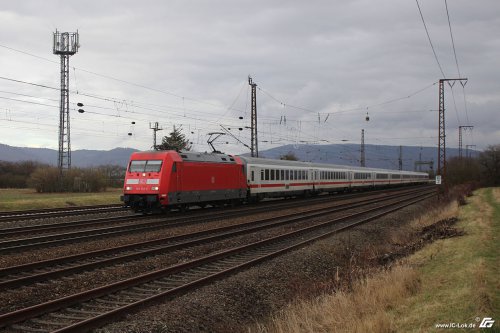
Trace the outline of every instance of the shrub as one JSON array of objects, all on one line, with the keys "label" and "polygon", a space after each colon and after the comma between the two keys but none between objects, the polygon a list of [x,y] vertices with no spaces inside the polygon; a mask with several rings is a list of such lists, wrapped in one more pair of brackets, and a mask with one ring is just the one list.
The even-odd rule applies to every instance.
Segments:
[{"label": "shrub", "polygon": [[81,169],[75,168],[63,172],[62,178],[57,167],[43,167],[35,170],[31,175],[28,181],[28,185],[40,193],[55,192],[98,192],[106,189],[106,178],[103,173],[97,170],[89,169]]}]

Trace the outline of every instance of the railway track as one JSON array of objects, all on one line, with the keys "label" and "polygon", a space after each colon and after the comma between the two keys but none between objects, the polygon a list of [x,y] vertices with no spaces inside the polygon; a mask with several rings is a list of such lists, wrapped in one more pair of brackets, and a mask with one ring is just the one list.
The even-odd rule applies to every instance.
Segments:
[{"label": "railway track", "polygon": [[256,232],[261,230],[280,226],[344,211],[401,197],[405,195],[415,195],[414,191],[401,193],[383,198],[362,199],[355,202],[336,205],[332,207],[318,208],[298,213],[286,213],[271,218],[259,219],[240,224],[223,227],[214,228],[197,232],[168,237],[150,241],[141,242],[113,248],[37,262],[0,269],[0,290],[4,290],[46,280],[103,267],[108,267],[116,264],[198,245],[205,244],[247,233]]},{"label": "railway track", "polygon": [[[363,211],[321,222],[257,242],[223,251],[184,263],[104,286],[9,313],[0,316],[0,323],[14,330],[26,332],[65,332],[84,331],[103,324],[134,309],[159,300],[176,296],[220,278],[274,257],[286,252],[367,222],[427,198],[435,194],[426,192],[421,194],[409,193],[396,199],[386,199],[384,203]],[[281,219],[281,223],[291,223],[300,218],[296,213]],[[304,218],[310,219],[325,212],[315,211]]]},{"label": "railway track", "polygon": [[[132,233],[152,231],[211,221],[223,218],[232,218],[269,211],[269,208],[279,210],[297,207],[297,201],[272,203],[231,210],[220,210],[210,211],[211,215],[207,216],[207,211],[202,211],[176,217],[152,216],[112,217],[71,222],[65,222],[54,224],[29,226],[13,228],[0,229],[0,242],[0,254],[23,250],[34,249],[108,237],[124,235]],[[46,233],[76,229],[89,228],[96,227],[92,229],[72,231],[17,239],[4,239],[11,237],[22,236],[32,233],[42,234]],[[391,189],[385,192],[368,192],[361,195],[351,195],[339,198],[340,200],[375,195],[389,195],[395,190]],[[327,202],[332,202],[332,196],[312,200],[302,201],[307,204],[317,204]],[[412,191],[416,188],[402,191]],[[421,189],[426,187],[419,187],[415,189]]]},{"label": "railway track", "polygon": [[[48,209],[31,210],[9,211],[0,212],[0,230],[2,230],[1,226],[2,222],[20,221],[27,220],[35,220],[47,218],[72,216],[79,215],[84,215],[100,213],[126,211],[130,209],[124,207],[119,204],[114,205],[103,205],[87,206],[54,208]],[[388,193],[388,192],[400,190],[400,188],[391,188],[387,189],[350,194],[336,194],[335,198],[342,199],[370,195],[374,193]],[[321,197],[304,199],[302,198],[287,199],[285,205],[288,205],[292,202],[300,202],[307,200],[314,202],[319,201],[332,200],[330,196],[319,196]],[[278,204],[279,206],[281,200],[260,202],[258,206],[270,206]],[[192,213],[204,212],[207,210],[193,210]],[[66,222],[61,224],[65,225],[76,222]],[[221,210],[218,208],[210,208],[214,211]],[[59,223],[54,223],[53,226],[59,225]],[[37,227],[41,227],[44,225],[37,225]]]},{"label": "railway track", "polygon": [[125,209],[123,205],[118,204],[114,205],[102,205],[70,207],[46,209],[33,210],[11,211],[0,212],[0,223],[10,221],[27,220],[47,218],[62,217],[73,215],[80,215],[111,212],[124,211]]}]

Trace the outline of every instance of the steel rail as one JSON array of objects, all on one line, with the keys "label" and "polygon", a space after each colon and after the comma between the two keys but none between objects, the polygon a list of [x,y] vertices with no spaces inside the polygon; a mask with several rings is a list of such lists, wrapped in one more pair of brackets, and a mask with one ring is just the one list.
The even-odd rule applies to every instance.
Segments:
[{"label": "steel rail", "polygon": [[[128,217],[119,216],[119,217],[96,218],[96,219],[74,221],[45,224],[40,224],[27,226],[6,228],[0,228],[0,237],[20,235],[30,232],[38,231],[39,232],[46,232],[54,230],[60,230],[82,228],[82,227],[102,224],[106,222],[119,221]],[[307,202],[314,204],[325,202],[329,202],[333,199],[337,199],[344,200],[352,198],[357,198],[367,196],[371,196],[375,194],[389,194],[395,191],[401,191],[403,188],[392,188],[388,189],[350,194],[335,195],[335,197],[327,196],[323,196],[316,198],[306,198]],[[243,209],[239,208],[238,211],[246,211],[250,212],[263,210],[267,210],[267,205],[277,209],[281,208],[294,207],[297,203],[294,201],[305,202],[304,198],[289,200],[282,202],[284,200],[263,202],[256,206],[250,206]],[[131,219],[152,218],[166,218],[165,221],[178,220],[174,212],[174,216],[156,215],[134,215],[130,217]],[[201,214],[205,214],[208,210],[204,209],[202,210],[193,210],[188,213],[184,213],[183,216],[195,216]],[[210,212],[218,213],[222,215],[226,212],[231,212],[233,209],[226,209],[222,210],[217,208],[211,208]],[[420,186],[417,188],[425,188],[428,186]],[[406,188],[408,191],[412,188]]]},{"label": "steel rail", "polygon": [[120,211],[126,210],[126,208],[119,204],[114,205],[101,205],[89,206],[67,207],[56,208],[50,209],[30,210],[6,211],[0,212],[0,223],[4,222],[25,220],[46,218],[61,217],[72,215],[85,215],[97,213]]},{"label": "steel rail", "polygon": [[[187,262],[118,282],[54,300],[9,313],[0,316],[0,325],[6,326],[25,331],[29,331],[38,328],[31,328],[25,325],[42,324],[48,331],[59,332],[68,332],[85,331],[103,324],[130,311],[164,298],[186,292],[215,280],[292,250],[391,213],[402,208],[426,199],[434,195],[422,194],[409,199],[402,199],[397,202],[331,220],[246,245],[234,248]],[[35,319],[43,314],[50,319]],[[340,223],[347,223],[332,229],[327,228],[336,226]],[[370,215],[362,219],[362,215]],[[348,222],[355,218],[355,222]]]},{"label": "steel rail", "polygon": [[[122,235],[137,232],[143,232],[171,228],[183,225],[188,225],[210,220],[221,218],[244,216],[250,211],[257,212],[269,211],[263,207],[253,207],[248,209],[233,211],[223,211],[214,215],[209,217],[205,216],[198,217],[188,216],[181,216],[180,218],[174,219],[174,223],[164,223],[169,220],[161,219],[157,221],[130,224],[118,226],[108,226],[101,228],[48,235],[1,241],[0,244],[0,253],[7,253],[15,251],[39,248],[44,247],[65,244],[69,242],[73,243],[78,241]],[[106,218],[98,220],[99,224],[110,221],[120,220],[120,217]],[[142,217],[122,217],[127,222]],[[288,207],[296,207],[296,203],[290,203]],[[405,188],[403,191],[412,191],[416,189]],[[85,222],[91,224],[96,221],[90,220]],[[9,233],[14,232],[14,230],[7,229]],[[17,234],[21,230],[15,230]],[[151,218],[156,219],[155,215]],[[283,209],[283,205],[279,208]],[[26,229],[32,231],[34,229]]]},{"label": "steel rail", "polygon": [[[319,209],[312,209],[305,212],[286,214],[269,218],[256,220],[240,224],[223,227],[209,229],[197,232],[167,237],[155,240],[126,245],[113,248],[30,263],[0,269],[0,290],[17,287],[31,283],[51,279],[101,267],[107,267],[119,263],[143,258],[179,249],[216,241],[227,238],[301,221],[307,219],[348,210],[374,203],[378,203],[407,195],[413,195],[414,192],[406,192],[402,194],[398,193],[388,197],[367,199]],[[56,266],[56,270],[51,270],[50,266]],[[78,261],[85,261],[79,265]],[[288,220],[279,221],[285,218]]]}]

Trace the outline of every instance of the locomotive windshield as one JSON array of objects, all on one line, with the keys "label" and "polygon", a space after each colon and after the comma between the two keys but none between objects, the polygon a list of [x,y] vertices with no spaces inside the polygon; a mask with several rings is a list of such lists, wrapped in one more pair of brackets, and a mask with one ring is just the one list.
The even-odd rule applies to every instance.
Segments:
[{"label": "locomotive windshield", "polygon": [[129,172],[159,172],[161,169],[162,164],[162,160],[134,160],[130,162]]}]

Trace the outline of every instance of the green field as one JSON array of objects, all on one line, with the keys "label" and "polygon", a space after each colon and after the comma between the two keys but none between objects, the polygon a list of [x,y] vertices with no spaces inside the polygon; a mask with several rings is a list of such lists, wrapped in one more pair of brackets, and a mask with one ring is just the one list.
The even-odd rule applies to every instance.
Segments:
[{"label": "green field", "polygon": [[392,313],[397,327],[396,331],[407,332],[425,332],[466,331],[470,329],[449,329],[435,326],[441,324],[459,324],[476,325],[474,331],[478,331],[478,326],[485,317],[492,317],[496,324],[484,332],[500,332],[500,248],[499,244],[500,230],[500,188],[478,190],[473,197],[468,198],[468,204],[460,209],[458,227],[465,231],[464,236],[437,241],[409,258],[409,263],[418,272],[422,287],[420,291],[395,308]]},{"label": "green field", "polygon": [[32,189],[0,189],[0,211],[5,211],[50,208],[92,205],[120,204],[120,196],[123,189],[119,189],[109,189],[105,192],[91,193],[38,193]]}]

